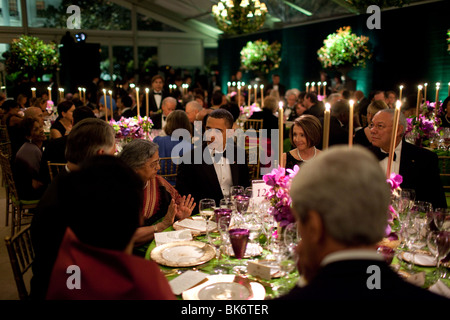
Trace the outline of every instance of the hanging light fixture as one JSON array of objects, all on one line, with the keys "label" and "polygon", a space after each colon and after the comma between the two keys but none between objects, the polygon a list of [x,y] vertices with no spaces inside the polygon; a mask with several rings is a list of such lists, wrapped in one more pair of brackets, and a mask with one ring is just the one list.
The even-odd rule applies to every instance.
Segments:
[{"label": "hanging light fixture", "polygon": [[265,16],[268,11],[265,3],[258,0],[220,0],[217,5],[213,5],[212,12],[219,29],[228,34],[233,34],[231,35],[250,33],[259,30],[263,25],[265,21]]}]

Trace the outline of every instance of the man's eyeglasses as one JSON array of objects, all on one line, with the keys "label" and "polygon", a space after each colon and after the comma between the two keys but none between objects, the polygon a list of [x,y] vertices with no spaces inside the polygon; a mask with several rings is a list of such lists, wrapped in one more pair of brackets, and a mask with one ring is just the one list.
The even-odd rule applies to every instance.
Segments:
[{"label": "man's eyeglasses", "polygon": [[393,127],[391,126],[387,126],[383,124],[379,123],[378,124],[370,123],[369,125],[369,129],[377,128],[375,129],[379,130],[383,130],[387,128],[388,127]]}]

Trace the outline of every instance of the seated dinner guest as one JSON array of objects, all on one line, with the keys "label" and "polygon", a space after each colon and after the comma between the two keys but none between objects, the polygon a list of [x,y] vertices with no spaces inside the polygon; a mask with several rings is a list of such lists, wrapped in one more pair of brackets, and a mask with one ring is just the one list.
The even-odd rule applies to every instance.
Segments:
[{"label": "seated dinner guest", "polygon": [[[368,125],[365,127],[356,131],[353,140],[354,144],[358,144],[366,147],[370,147],[372,145],[371,142],[371,131]],[[388,105],[383,101],[382,100],[379,100],[371,102],[367,109],[367,122],[369,125],[372,121],[373,116],[379,111],[384,109],[388,109]]]},{"label": "seated dinner guest", "polygon": [[190,216],[196,204],[190,194],[186,196],[181,196],[175,188],[168,182],[157,174],[160,169],[160,162],[157,144],[148,140],[140,139],[136,139],[125,145],[118,157],[135,171],[141,178],[144,183],[144,194],[142,212],[142,222],[136,233],[135,237],[136,245],[143,245],[154,239],[154,233],[163,231],[172,225],[175,219],[183,219]]},{"label": "seated dinner guest", "polygon": [[390,302],[401,300],[410,301],[441,300],[445,302],[445,298],[407,282],[394,272],[385,261],[382,255],[377,253],[377,243],[383,239],[387,224],[387,212],[390,201],[390,190],[384,173],[372,153],[361,146],[335,146],[323,152],[316,160],[305,164],[294,178],[290,190],[293,211],[301,238],[296,248],[298,270],[304,279],[303,283],[296,286],[288,293],[280,297],[281,300],[386,300]]},{"label": "seated dinner guest", "polygon": [[[439,173],[438,157],[435,153],[424,148],[421,148],[407,142],[404,138],[407,122],[405,116],[400,112],[398,132],[395,143],[395,153],[394,160],[392,164],[391,172],[399,174],[404,178],[400,188],[415,190],[416,196],[416,201],[423,201],[430,202],[434,208],[446,208],[447,204]],[[375,114],[370,125],[371,129],[372,143],[372,150],[379,159],[382,168],[386,173],[388,162],[388,155],[390,146],[393,127],[394,109],[384,109]]]},{"label": "seated dinner guest", "polygon": [[[68,224],[68,217],[65,212],[61,207],[65,205],[61,201],[67,191],[60,186],[61,181],[69,172],[78,171],[83,162],[97,155],[113,155],[115,152],[115,131],[106,121],[96,118],[87,118],[77,123],[73,128],[67,138],[65,155],[67,163],[66,169],[58,174],[52,181],[46,190],[39,203],[34,213],[31,224],[31,238],[35,256],[32,266],[33,276],[31,280],[30,291],[30,297],[34,300],[44,300],[46,295],[51,272],[62,240]],[[97,201],[96,194],[91,195],[93,201]]]},{"label": "seated dinner guest", "polygon": [[50,132],[50,138],[52,139],[61,137],[69,133],[72,128],[73,122],[73,111],[75,110],[75,106],[72,101],[63,101],[57,106],[58,117],[55,121],[51,127]]},{"label": "seated dinner guest", "polygon": [[[47,299],[68,300],[173,300],[174,296],[168,282],[156,263],[132,255],[133,237],[140,223],[141,218],[142,192],[143,182],[137,174],[119,159],[113,156],[96,156],[83,165],[81,169],[70,174],[63,179],[61,185],[66,191],[61,200],[69,222],[63,238],[50,280]],[[75,265],[81,277],[69,282],[67,269]],[[120,201],[113,201],[120,198]]]},{"label": "seated dinner guest", "polygon": [[250,183],[248,166],[245,162],[245,151],[238,149],[232,138],[227,139],[227,131],[230,138],[233,134],[232,128],[234,120],[232,115],[229,111],[220,108],[211,112],[206,121],[206,130],[205,135],[207,142],[202,144],[198,143],[190,153],[184,155],[182,163],[178,166],[178,172],[176,182],[176,188],[182,196],[190,194],[198,201],[205,198],[215,199],[216,205],[219,205],[221,199],[229,196],[230,187],[238,185],[245,187],[249,187]]},{"label": "seated dinner guest", "polygon": [[289,136],[291,143],[296,148],[284,154],[283,153],[284,167],[287,169],[292,169],[296,165],[300,165],[315,158],[321,151],[316,148],[321,142],[322,136],[322,127],[321,123],[317,117],[310,115],[302,115],[295,120],[289,131]]}]

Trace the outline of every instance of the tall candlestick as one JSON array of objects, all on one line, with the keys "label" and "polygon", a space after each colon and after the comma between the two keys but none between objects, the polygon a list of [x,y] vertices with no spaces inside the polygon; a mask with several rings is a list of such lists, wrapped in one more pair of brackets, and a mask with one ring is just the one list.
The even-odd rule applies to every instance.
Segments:
[{"label": "tall candlestick", "polygon": [[113,120],[113,113],[114,115],[113,106],[113,101],[112,94],[112,90],[107,91],[109,92],[110,98],[110,104],[111,114],[110,119]]},{"label": "tall candlestick", "polygon": [[392,133],[391,138],[389,154],[388,163],[386,173],[386,177],[389,178],[392,170],[392,163],[394,159],[394,154],[397,143],[397,138],[399,122],[399,117],[400,113],[401,103],[398,99],[396,105],[394,116]]},{"label": "tall candlestick", "polygon": [[257,86],[255,83],[254,88],[255,98],[254,96],[255,105],[257,102]]},{"label": "tall candlestick", "polygon": [[50,86],[46,89],[48,89],[48,92],[49,100],[52,101],[52,90]]},{"label": "tall candlestick", "polygon": [[317,83],[318,87],[318,92],[317,90],[318,94],[319,95],[320,95],[320,91],[321,87],[320,89],[322,83],[320,82]]},{"label": "tall candlestick", "polygon": [[440,104],[439,99],[439,95],[440,83],[438,83],[440,82],[436,83],[436,93],[435,106],[435,110],[438,110]]},{"label": "tall candlestick", "polygon": [[328,148],[329,142],[330,122],[330,107],[331,109],[330,103],[326,103],[325,105],[324,118],[324,123],[323,142],[323,148],[321,149],[325,150]]},{"label": "tall candlestick", "polygon": [[251,104],[251,85],[249,85],[248,88],[248,106],[252,105]]},{"label": "tall candlestick", "polygon": [[237,87],[238,92],[237,97],[237,103],[240,108],[241,104],[241,84],[242,83],[238,82]]},{"label": "tall candlestick", "polygon": [[427,89],[428,83],[425,83],[424,86],[424,100],[426,103],[427,99],[426,101],[427,95]]},{"label": "tall candlestick", "polygon": [[80,99],[81,102],[83,97],[82,95],[82,91],[81,87],[78,87],[78,91]]},{"label": "tall candlestick", "polygon": [[314,92],[315,90],[315,82],[312,82],[311,85],[311,92]]},{"label": "tall candlestick", "polygon": [[282,162],[283,152],[283,142],[284,124],[284,120],[283,103],[281,100],[279,103],[279,113],[278,111],[279,117],[278,116],[279,126],[279,166],[283,166],[283,160]]},{"label": "tall candlestick", "polygon": [[399,99],[401,102],[402,98],[402,91],[404,87],[403,85],[400,85],[399,90],[400,88],[399,93]]},{"label": "tall candlestick", "polygon": [[448,96],[450,96],[450,81],[448,84]]},{"label": "tall candlestick", "polygon": [[108,117],[107,112],[108,114],[107,104],[106,93],[106,89],[101,90],[103,91],[104,99],[104,107],[105,115],[105,119],[108,123]]},{"label": "tall candlestick", "polygon": [[310,83],[308,81],[306,84],[306,93],[310,92],[309,91],[309,87]]},{"label": "tall candlestick", "polygon": [[32,94],[32,98],[36,98],[36,88],[34,87],[31,88]]},{"label": "tall candlestick", "polygon": [[228,82],[227,85],[227,94],[231,93],[230,92],[231,82]]},{"label": "tall candlestick", "polygon": [[82,89],[83,93],[83,103],[86,103],[86,88],[83,87]]},{"label": "tall candlestick", "polygon": [[418,87],[417,100],[416,111],[416,115],[417,119],[419,117],[419,113],[420,99],[422,87],[422,85],[419,85]]},{"label": "tall candlestick", "polygon": [[137,116],[140,117],[140,104],[139,91],[139,87],[137,87],[135,88],[136,92],[136,98],[137,112]]},{"label": "tall candlestick", "polygon": [[323,96],[326,97],[326,88],[327,82],[323,82]]},{"label": "tall candlestick", "polygon": [[146,95],[146,115],[148,119],[149,116],[149,88],[147,88],[145,89]]},{"label": "tall candlestick", "polygon": [[263,94],[264,85],[261,84],[260,86],[261,92],[261,107],[264,107],[264,92]]},{"label": "tall candlestick", "polygon": [[352,147],[353,141],[353,128],[354,106],[354,102],[355,101],[351,100],[349,102],[349,130],[348,143],[349,147]]}]

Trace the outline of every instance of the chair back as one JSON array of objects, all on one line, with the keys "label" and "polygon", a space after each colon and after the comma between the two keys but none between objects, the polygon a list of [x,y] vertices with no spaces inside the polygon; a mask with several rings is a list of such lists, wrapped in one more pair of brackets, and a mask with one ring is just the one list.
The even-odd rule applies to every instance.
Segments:
[{"label": "chair back", "polygon": [[65,170],[66,164],[67,163],[56,163],[48,161],[47,161],[49,172],[50,181],[52,181],[54,177],[56,177],[61,171]]},{"label": "chair back", "polygon": [[4,143],[5,142],[10,142],[10,140],[8,130],[6,125],[0,125],[0,142]]},{"label": "chair back", "polygon": [[167,181],[173,185],[175,185],[177,172],[178,168],[179,162],[182,159],[179,157],[163,157],[161,158],[160,159],[160,166],[161,168],[158,173],[160,177],[164,177]]},{"label": "chair back", "polygon": [[263,119],[249,119],[244,122],[244,131],[251,129],[253,129],[258,132],[261,129],[263,129]]},{"label": "chair back", "polygon": [[5,239],[6,246],[14,276],[20,300],[26,300],[29,296],[27,288],[24,281],[24,275],[31,267],[35,256],[33,248],[31,241],[31,237],[30,224],[18,233],[12,237],[8,236]]},{"label": "chair back", "polygon": [[0,163],[5,184],[8,186],[9,192],[9,193],[14,201],[18,201],[20,199],[19,198],[15,183],[12,169],[11,167],[10,158],[2,152],[0,152]]}]

